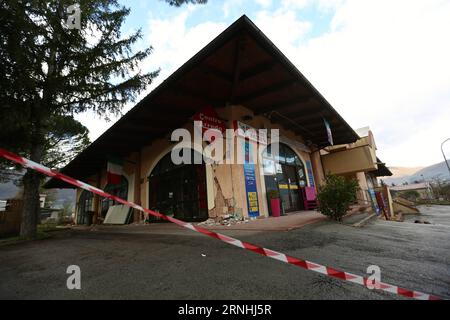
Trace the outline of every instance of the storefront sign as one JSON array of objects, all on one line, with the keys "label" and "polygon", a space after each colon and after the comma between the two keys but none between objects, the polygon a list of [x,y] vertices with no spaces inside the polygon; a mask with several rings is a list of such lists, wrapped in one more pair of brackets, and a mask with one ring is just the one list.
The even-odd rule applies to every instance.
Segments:
[{"label": "storefront sign", "polygon": [[373,208],[374,208],[377,215],[379,215],[381,210],[380,209],[378,205],[376,197],[375,190],[371,188],[369,188],[368,191],[370,198],[372,202]]},{"label": "storefront sign", "polygon": [[239,121],[234,121],[233,123],[235,132],[239,137],[247,139],[250,141],[252,141],[263,144],[267,145],[267,130],[264,135],[256,129],[246,124]]},{"label": "storefront sign", "polygon": [[202,121],[202,128],[203,134],[206,130],[211,129],[219,131],[223,134],[225,133],[226,127],[225,123],[221,120],[219,119],[217,114],[213,107],[209,106],[204,108],[199,112],[193,116],[193,120],[196,121]]},{"label": "storefront sign", "polygon": [[306,167],[308,175],[309,181],[310,186],[313,187],[315,186],[315,183],[313,173],[311,162],[308,160],[306,160],[305,163],[306,163]]},{"label": "storefront sign", "polygon": [[270,159],[264,158],[263,159],[263,171],[265,175],[275,175],[276,173],[275,165],[275,161]]},{"label": "storefront sign", "polygon": [[[247,199],[248,209],[248,213],[249,217],[259,217],[259,205],[258,200],[256,180],[255,165],[252,163],[247,163],[247,162],[243,164],[244,169],[244,173],[246,193]],[[251,146],[249,141],[244,141],[244,151],[247,159],[247,155],[251,154],[250,150]]]}]

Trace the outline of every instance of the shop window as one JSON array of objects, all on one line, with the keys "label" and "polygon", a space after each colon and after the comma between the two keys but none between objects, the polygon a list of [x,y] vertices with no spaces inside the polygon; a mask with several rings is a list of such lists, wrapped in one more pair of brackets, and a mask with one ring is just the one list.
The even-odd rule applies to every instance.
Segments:
[{"label": "shop window", "polygon": [[[206,169],[204,164],[194,164],[194,156],[196,151],[192,150],[184,149],[180,151],[180,156],[185,152],[191,152],[191,164],[183,164],[175,165],[172,161],[170,152],[161,159],[152,171],[148,178],[149,184],[149,205],[151,209],[176,218],[186,221],[201,221],[206,220],[208,216],[206,182]],[[150,219],[154,221],[159,219],[152,217]]]},{"label": "shop window", "polygon": [[80,225],[89,223],[88,215],[93,209],[93,193],[86,190],[85,191],[84,189],[79,198],[78,206],[77,223],[78,224]]},{"label": "shop window", "polygon": [[307,186],[307,182],[304,164],[298,155],[288,146],[283,144],[278,144],[279,155],[274,155],[272,145],[269,145],[263,153],[263,169],[265,178],[266,190],[268,194],[272,190],[276,190],[280,197],[284,212],[300,210],[304,209],[304,204],[301,191],[302,188]]},{"label": "shop window", "polygon": [[[105,192],[116,196],[122,199],[123,199],[127,200],[128,196],[128,181],[123,175],[120,184],[107,184],[105,188],[104,189]],[[104,198],[102,201],[101,209],[101,213],[102,217],[105,217],[108,210],[111,206],[119,204],[121,204],[112,199]]]}]

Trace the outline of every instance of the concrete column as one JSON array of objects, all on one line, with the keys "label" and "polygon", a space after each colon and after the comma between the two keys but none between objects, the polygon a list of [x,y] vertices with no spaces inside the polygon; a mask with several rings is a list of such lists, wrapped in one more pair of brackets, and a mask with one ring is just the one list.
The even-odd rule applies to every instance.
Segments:
[{"label": "concrete column", "polygon": [[310,154],[310,156],[313,172],[315,182],[317,187],[324,184],[325,180],[325,175],[321,160],[320,151],[315,151]]},{"label": "concrete column", "polygon": [[[93,213],[94,211],[93,220],[93,224],[97,224],[98,221],[98,217],[100,213],[101,207],[100,203],[101,199],[98,195],[94,193],[93,198]],[[101,188],[101,173],[100,171],[97,175],[96,184],[95,186],[98,188]]]},{"label": "concrete column", "polygon": [[369,201],[367,192],[368,188],[368,186],[365,174],[364,172],[357,172],[356,174],[356,178],[358,182],[361,192],[362,199],[358,199],[360,200]]}]

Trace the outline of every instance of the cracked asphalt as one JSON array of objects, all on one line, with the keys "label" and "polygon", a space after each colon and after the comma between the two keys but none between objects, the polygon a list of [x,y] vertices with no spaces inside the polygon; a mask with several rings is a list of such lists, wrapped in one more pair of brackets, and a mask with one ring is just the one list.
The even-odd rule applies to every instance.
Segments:
[{"label": "cracked asphalt", "polygon": [[[246,251],[169,224],[155,224],[146,226],[100,227],[95,230],[72,230],[55,233],[51,239],[0,246],[0,299],[252,299],[407,299],[395,295],[365,288],[354,284],[331,278]],[[357,274],[364,275],[369,265],[378,265],[381,270],[381,281],[450,298],[450,206],[431,206],[419,208],[425,213],[417,218],[431,221],[429,225],[412,223],[416,217],[408,217],[404,223],[373,220],[361,229],[329,221],[320,222],[290,231],[272,231],[268,232],[224,230],[224,233],[243,240],[295,256]],[[66,270],[69,265],[78,265],[81,269],[81,290],[68,290],[66,286],[67,277]]]}]

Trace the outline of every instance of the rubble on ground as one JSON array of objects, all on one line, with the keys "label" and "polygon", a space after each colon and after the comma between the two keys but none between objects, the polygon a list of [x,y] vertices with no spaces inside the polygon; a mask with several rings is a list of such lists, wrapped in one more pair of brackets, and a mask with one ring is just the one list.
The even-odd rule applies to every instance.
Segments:
[{"label": "rubble on ground", "polygon": [[225,226],[229,226],[238,224],[247,223],[249,220],[245,218],[240,215],[234,214],[228,214],[220,216],[214,218],[210,218],[203,222],[199,223],[199,225],[206,226],[221,226],[219,225]]},{"label": "rubble on ground", "polygon": [[428,221],[424,220],[415,220],[414,223],[425,224],[432,224]]}]

